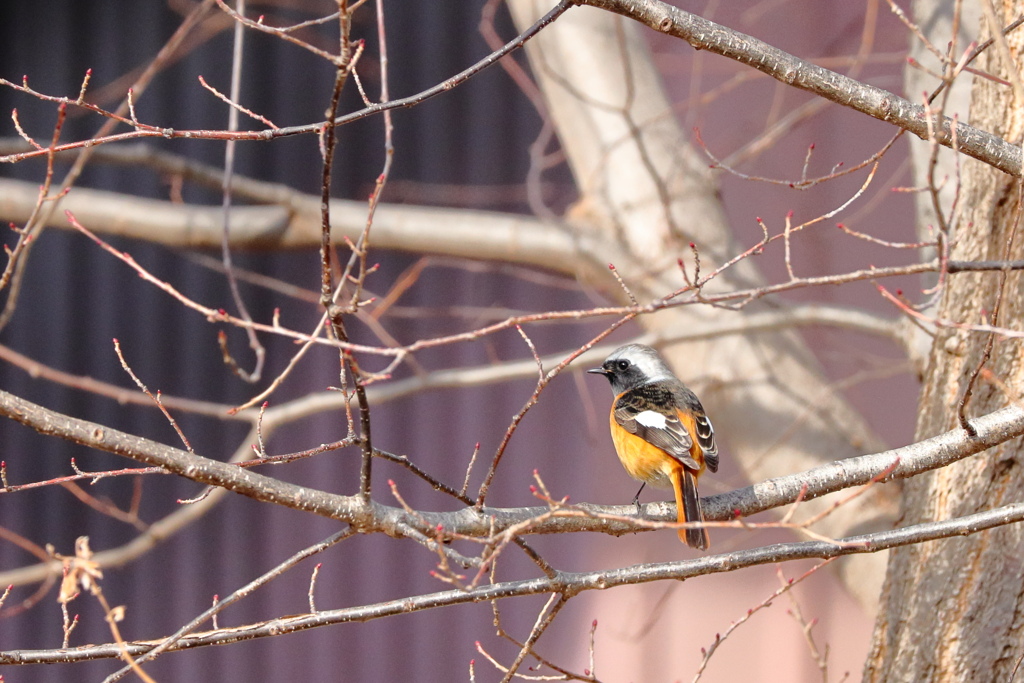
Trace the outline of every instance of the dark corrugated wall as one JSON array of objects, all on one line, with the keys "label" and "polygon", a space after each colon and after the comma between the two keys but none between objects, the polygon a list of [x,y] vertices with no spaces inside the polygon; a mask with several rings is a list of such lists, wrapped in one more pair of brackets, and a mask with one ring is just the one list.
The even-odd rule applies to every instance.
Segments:
[{"label": "dark corrugated wall", "polygon": [[[78,234],[48,230],[35,247],[18,312],[0,342],[56,368],[129,386],[109,341],[118,337],[134,370],[154,391],[231,403],[252,391],[224,370],[216,345],[216,329],[151,287]],[[490,609],[479,605],[166,656],[146,668],[158,680],[465,680],[475,641],[493,634]],[[168,634],[208,606],[214,594],[225,595],[302,548],[335,532],[338,524],[231,496],[201,521],[125,568],[108,571],[102,585],[111,603],[128,605],[125,638],[151,638]],[[17,81],[24,73],[39,92],[75,94],[86,68],[93,68],[92,92],[146,62],[175,29],[181,17],[160,1],[117,3],[48,0],[0,3],[0,76]],[[524,151],[539,127],[539,118],[497,67],[446,96],[395,114],[394,202],[405,182],[500,184],[521,182],[528,163]],[[375,446],[410,456],[448,482],[461,482],[464,465],[477,440],[491,454],[507,423],[529,394],[532,381],[497,389],[439,392],[382,406],[374,412]],[[409,95],[462,69],[488,51],[476,30],[482,2],[388,3],[392,95]],[[320,608],[356,605],[446,588],[428,574],[437,559],[410,542],[358,537],[323,555],[317,596]],[[251,31],[247,36],[243,101],[281,126],[317,121],[328,103],[331,70],[304,51]],[[224,127],[226,108],[195,82],[196,73],[227,92],[231,33],[224,30],[156,78],[138,104],[139,119],[178,128]],[[76,537],[87,533],[96,551],[126,543],[135,530],[85,507],[59,486],[0,498],[0,525],[68,554]],[[436,267],[399,304],[500,306],[541,309],[558,304],[549,290],[508,278]],[[74,415],[176,445],[167,422],[152,409],[128,407],[39,380],[7,365],[0,367],[0,384],[12,392]],[[0,424],[0,444],[12,484],[69,474],[71,456],[86,471],[125,466],[125,460],[42,438],[8,421]],[[316,194],[320,171],[314,136],[238,147],[238,172]],[[382,164],[381,119],[372,119],[340,130],[334,196],[365,199]],[[114,241],[143,264],[199,300],[230,308],[220,276],[190,262],[185,255],[147,244]],[[305,611],[311,561],[220,616],[221,626]],[[497,505],[529,505],[529,471],[541,464],[538,418],[530,417],[522,439],[510,450],[491,500]],[[28,614],[0,620],[0,648],[59,647],[60,614],[53,590]],[[274,475],[340,492],[354,491],[359,455],[350,449],[268,472]],[[418,357],[427,368],[524,356],[523,344],[515,332]],[[315,252],[234,255],[237,264],[311,288],[318,282]],[[153,173],[92,164],[79,185],[167,198],[170,185]],[[226,460],[246,432],[242,425],[177,415],[198,453]],[[344,436],[344,417],[320,416],[273,435],[271,451],[290,452]],[[338,383],[337,356],[318,350],[274,399],[274,403]],[[308,330],[318,316],[314,307],[242,285],[255,319],[267,320],[278,305],[285,323]],[[166,476],[145,478],[142,518],[153,521],[201,489]],[[120,665],[110,660],[90,664],[6,669],[7,681],[98,680]],[[377,464],[375,496],[392,505],[385,481],[394,477],[409,501],[433,510],[452,504],[394,467]],[[0,88],[0,112],[16,107],[28,132],[48,140],[55,108]],[[85,595],[70,605],[82,620],[70,643],[110,641],[93,600]],[[157,146],[211,164],[220,164],[224,145],[212,142],[172,142]],[[415,257],[377,251],[382,270],[367,285],[383,292]],[[427,318],[388,324],[402,342],[453,328]],[[583,426],[546,432],[547,452],[570,454]],[[126,506],[133,490],[130,478],[102,482],[89,490]],[[94,116],[72,115],[64,139],[88,136],[101,122]],[[554,326],[533,333],[543,352],[573,343]],[[293,346],[268,337],[270,376],[281,369]],[[0,547],[0,569],[31,562],[29,555],[4,542]],[[0,168],[3,174],[40,182],[41,163]],[[579,403],[570,381],[546,394],[545,401]],[[354,33],[375,43],[371,8],[365,8]],[[186,185],[185,200],[217,204],[217,194]],[[229,330],[233,348],[246,365],[250,363],[242,334]],[[262,7],[278,23],[311,15]],[[438,204],[460,205],[459,193],[433,193]],[[377,92],[372,59],[366,59],[367,88]],[[548,481],[562,491],[568,484],[553,467]],[[488,208],[522,209],[515,197]],[[332,48],[331,28],[324,28],[321,45]],[[23,587],[9,600],[8,608],[30,593]],[[317,12],[329,12],[329,3],[306,3]],[[357,338],[372,341],[364,328],[353,325]],[[510,615],[510,625],[529,628]]]}]

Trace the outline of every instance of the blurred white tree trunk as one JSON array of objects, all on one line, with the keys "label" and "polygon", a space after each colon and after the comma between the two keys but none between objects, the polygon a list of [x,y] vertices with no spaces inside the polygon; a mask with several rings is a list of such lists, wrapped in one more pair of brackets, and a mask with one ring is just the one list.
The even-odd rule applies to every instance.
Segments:
[{"label": "blurred white tree trunk", "polygon": [[[694,241],[701,252],[702,272],[707,273],[741,251],[727,223],[706,163],[687,141],[668,102],[639,24],[589,7],[574,8],[526,46],[532,69],[542,88],[548,109],[583,197],[569,216],[576,228],[598,246],[586,256],[595,263],[613,263],[641,304],[662,297],[685,285],[676,261],[681,256],[693,272],[689,243]],[[751,481],[802,471],[814,465],[864,453],[876,447],[873,435],[862,419],[827,385],[811,352],[795,332],[727,336],[672,346],[664,349],[679,375],[698,390],[721,436],[724,457],[736,460]],[[890,525],[895,515],[894,495],[880,487],[833,513],[816,530],[838,538]],[[638,322],[647,330],[693,329],[760,310],[755,304],[737,312],[695,304],[642,317]],[[847,586],[870,613],[876,609],[886,557],[876,554],[849,558],[840,565]],[[726,271],[708,290],[757,286],[764,281],[749,259]],[[536,0],[508,0],[520,30],[535,21],[550,4]],[[822,500],[806,504],[803,513],[821,510]]]}]

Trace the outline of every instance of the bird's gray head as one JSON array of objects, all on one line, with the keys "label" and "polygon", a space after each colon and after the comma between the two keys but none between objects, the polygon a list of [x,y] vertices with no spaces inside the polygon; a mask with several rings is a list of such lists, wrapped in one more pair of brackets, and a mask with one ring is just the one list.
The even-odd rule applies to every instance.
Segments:
[{"label": "bird's gray head", "polygon": [[628,344],[613,351],[599,368],[593,368],[586,372],[597,374],[603,374],[609,379],[613,391],[616,395],[651,382],[675,378],[673,374],[656,350],[648,346],[639,344]]}]

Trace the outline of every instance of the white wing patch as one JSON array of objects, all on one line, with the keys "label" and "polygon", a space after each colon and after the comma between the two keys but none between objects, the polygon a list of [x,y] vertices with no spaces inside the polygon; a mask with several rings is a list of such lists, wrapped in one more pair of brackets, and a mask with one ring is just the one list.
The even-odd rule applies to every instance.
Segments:
[{"label": "white wing patch", "polygon": [[667,424],[667,420],[665,416],[660,413],[653,411],[647,410],[637,414],[634,419],[638,423],[645,427],[655,429],[665,429]]}]

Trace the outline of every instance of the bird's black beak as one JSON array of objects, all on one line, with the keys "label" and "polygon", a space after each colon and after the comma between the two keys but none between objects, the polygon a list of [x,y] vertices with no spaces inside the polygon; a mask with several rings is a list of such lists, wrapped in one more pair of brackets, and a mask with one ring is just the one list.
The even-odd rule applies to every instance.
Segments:
[{"label": "bird's black beak", "polygon": [[593,368],[586,370],[587,373],[592,374],[598,374],[607,375],[608,373],[602,366],[597,368]]}]

